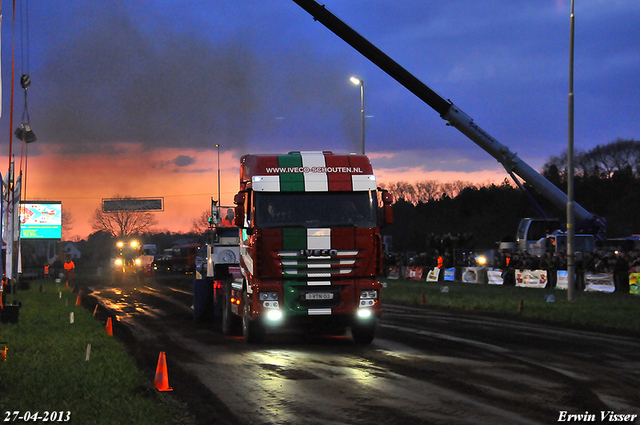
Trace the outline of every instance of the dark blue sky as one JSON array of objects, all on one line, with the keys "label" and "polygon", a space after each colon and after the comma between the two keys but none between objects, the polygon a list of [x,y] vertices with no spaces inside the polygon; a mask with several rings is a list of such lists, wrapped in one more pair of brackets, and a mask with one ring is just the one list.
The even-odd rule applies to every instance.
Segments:
[{"label": "dark blue sky", "polygon": [[[365,80],[368,152],[419,152],[442,161],[429,167],[456,167],[451,157],[481,158],[483,153],[454,130],[447,128],[437,114],[288,0],[222,2],[218,1],[48,2],[32,0],[29,4],[29,69],[34,84],[28,95],[31,120],[40,138],[66,149],[92,151],[110,142],[145,142],[149,148],[178,144],[204,148],[218,141],[225,147],[234,146],[238,151],[312,149],[321,146],[336,150],[356,150],[359,136],[359,90],[348,81],[353,73]],[[325,2],[329,9],[441,95],[457,104],[488,132],[535,165],[564,150],[566,144],[569,32],[569,1],[408,1],[354,0]],[[586,149],[620,138],[640,137],[640,3],[633,1],[590,1],[576,2],[576,149]],[[5,4],[3,32],[3,77],[5,93],[8,89],[10,18]],[[21,92],[17,90],[17,116],[21,116]],[[18,55],[22,47],[21,40],[15,40]],[[7,95],[2,105],[8,110]]]},{"label": "dark blue sky", "polygon": [[[210,155],[216,143],[235,154],[303,150],[357,151],[360,138],[360,91],[348,79],[355,74],[365,80],[366,144],[376,169],[435,172],[501,170],[496,161],[440,118],[437,113],[338,38],[292,1],[78,1],[29,1],[29,71],[34,85],[28,91],[30,120],[40,142],[30,147],[29,155],[102,155],[116,161],[126,144],[142,144],[144,152],[180,147]],[[443,1],[324,0],[326,7],[443,97],[455,103],[489,133],[538,170],[551,155],[559,155],[566,149],[570,0],[473,0]],[[640,2],[617,0],[577,0],[575,75],[576,122],[575,149],[584,151],[620,138],[640,140]],[[10,2],[4,2],[2,31],[3,135],[8,133],[12,28]],[[20,37],[20,16],[25,15],[19,8],[15,39],[17,80],[23,71],[25,43]],[[14,127],[20,122],[23,110],[23,91],[16,85]],[[195,165],[195,159],[175,162],[178,171]]]}]

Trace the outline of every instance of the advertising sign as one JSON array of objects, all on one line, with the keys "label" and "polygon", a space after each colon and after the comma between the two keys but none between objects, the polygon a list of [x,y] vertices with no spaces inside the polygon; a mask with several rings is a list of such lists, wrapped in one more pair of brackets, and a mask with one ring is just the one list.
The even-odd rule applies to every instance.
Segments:
[{"label": "advertising sign", "polygon": [[21,238],[26,239],[61,239],[62,227],[62,213],[61,202],[41,202],[35,201],[33,202],[23,202],[20,206],[20,226]]},{"label": "advertising sign", "polygon": [[163,198],[111,198],[109,199],[103,199],[103,212],[128,211],[148,211],[152,210],[159,211],[163,211]]},{"label": "advertising sign", "polygon": [[516,286],[523,287],[545,288],[547,281],[547,270],[524,270],[516,270]]}]

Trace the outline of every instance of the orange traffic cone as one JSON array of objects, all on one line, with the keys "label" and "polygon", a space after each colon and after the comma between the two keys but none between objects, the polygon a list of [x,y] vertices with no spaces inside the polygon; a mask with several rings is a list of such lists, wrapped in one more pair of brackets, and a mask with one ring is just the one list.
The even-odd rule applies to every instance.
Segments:
[{"label": "orange traffic cone", "polygon": [[165,352],[160,352],[159,358],[158,362],[155,376],[154,387],[159,391],[173,391],[173,389],[169,387],[166,361]]},{"label": "orange traffic cone", "polygon": [[77,299],[76,302],[76,306],[81,306],[81,291],[78,291]]},{"label": "orange traffic cone", "polygon": [[106,333],[111,336],[113,336],[112,325],[112,320],[110,316],[107,320],[106,327]]},{"label": "orange traffic cone", "polygon": [[68,290],[69,288],[69,283],[70,282],[66,281],[65,288],[65,290]]}]

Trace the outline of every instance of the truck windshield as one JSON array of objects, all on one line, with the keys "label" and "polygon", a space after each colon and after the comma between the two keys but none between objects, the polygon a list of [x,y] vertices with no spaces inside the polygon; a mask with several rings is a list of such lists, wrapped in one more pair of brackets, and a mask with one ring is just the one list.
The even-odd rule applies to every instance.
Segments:
[{"label": "truck windshield", "polygon": [[303,227],[307,228],[320,227],[349,227],[372,228],[377,226],[376,212],[377,208],[377,199],[375,191],[364,191],[360,192],[279,192],[275,193],[255,192],[256,227],[261,228],[286,227]]}]

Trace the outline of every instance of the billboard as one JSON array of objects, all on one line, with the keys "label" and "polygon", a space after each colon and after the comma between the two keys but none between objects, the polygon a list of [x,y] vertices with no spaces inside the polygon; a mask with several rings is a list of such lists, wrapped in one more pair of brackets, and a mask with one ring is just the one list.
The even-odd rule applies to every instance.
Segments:
[{"label": "billboard", "polygon": [[61,239],[62,227],[62,213],[61,202],[49,201],[27,201],[21,202],[20,209],[20,223],[21,238],[28,239]]},{"label": "billboard", "polygon": [[148,211],[150,210],[163,211],[163,198],[111,198],[107,199],[103,199],[103,212],[128,211]]}]

